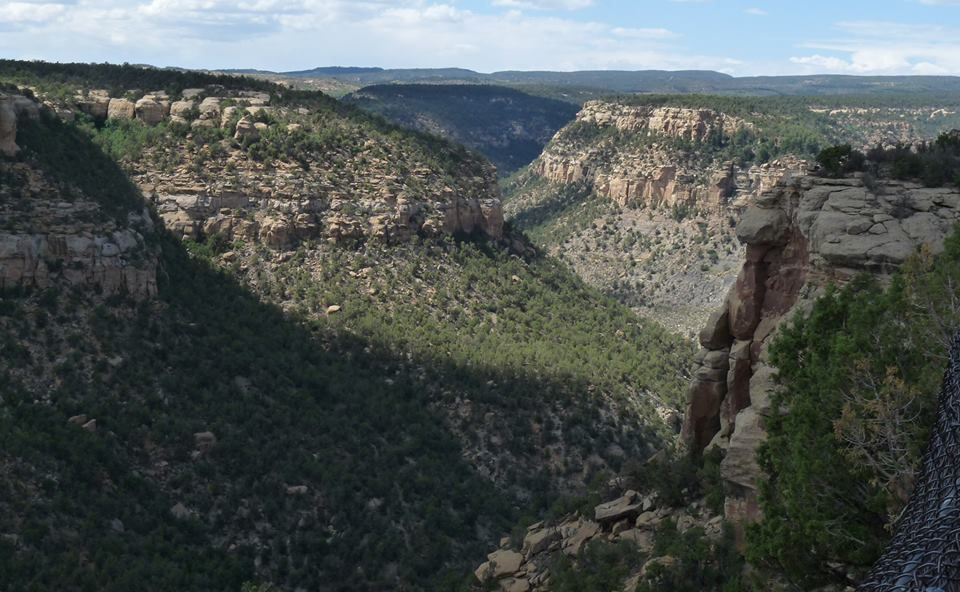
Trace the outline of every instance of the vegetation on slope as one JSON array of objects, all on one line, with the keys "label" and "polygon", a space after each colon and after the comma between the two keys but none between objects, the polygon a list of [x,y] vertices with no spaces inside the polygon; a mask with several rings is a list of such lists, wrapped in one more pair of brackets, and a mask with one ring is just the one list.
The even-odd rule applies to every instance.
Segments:
[{"label": "vegetation on slope", "polygon": [[[608,459],[611,471],[629,455],[642,456],[656,440],[640,412],[612,421],[599,416],[599,399],[650,383],[680,390],[676,373],[687,350],[678,343],[665,359],[660,344],[671,340],[612,305],[588,294],[561,271],[498,263],[468,247],[449,256],[466,268],[456,275],[445,269],[446,284],[417,283],[406,290],[435,289],[446,297],[431,305],[399,301],[402,285],[441,261],[420,259],[397,271],[391,299],[364,303],[342,269],[326,281],[277,283],[271,289],[305,292],[305,307],[315,290],[321,302],[342,302],[343,313],[298,326],[168,242],[164,245],[166,278],[160,303],[135,306],[115,301],[100,303],[79,292],[46,292],[20,297],[4,295],[4,450],[6,531],[26,537],[4,569],[11,590],[58,587],[81,581],[81,589],[120,590],[154,573],[154,589],[230,589],[237,581],[257,576],[287,588],[356,589],[398,585],[438,587],[437,573],[480,555],[507,527],[519,506],[535,511],[558,496],[552,472],[576,477],[601,466],[580,463],[592,453]],[[210,455],[191,461],[195,432],[213,431],[219,443]],[[463,454],[474,447],[497,455],[486,478]],[[568,462],[533,470],[542,449],[562,449]],[[479,410],[453,426],[444,407],[455,400]],[[88,434],[65,420],[80,412],[98,420],[98,433]],[[177,502],[196,514],[182,523],[168,517]],[[464,303],[455,291],[469,288],[489,302]],[[308,494],[288,494],[286,486],[308,486]],[[124,523],[123,533],[110,530],[114,518]],[[491,410],[497,418],[492,426],[483,424]],[[193,558],[173,568],[182,553]],[[224,547],[237,546],[225,561]],[[71,559],[86,552],[88,562]]]},{"label": "vegetation on slope", "polygon": [[579,107],[567,102],[535,96],[507,88],[481,85],[384,85],[364,88],[345,97],[344,101],[380,115],[403,126],[444,137],[478,151],[494,163],[502,175],[509,174],[533,161],[556,131],[573,119]]},{"label": "vegetation on slope", "polygon": [[[621,149],[657,143],[679,152],[704,152],[716,161],[735,160],[743,165],[766,162],[786,154],[812,158],[822,149],[840,142],[863,144],[868,141],[872,125],[896,120],[898,125],[909,123],[918,137],[931,137],[953,127],[960,127],[960,102],[952,95],[910,95],[886,97],[866,96],[781,97],[735,97],[692,94],[688,95],[630,95],[610,99],[624,105],[710,109],[742,119],[754,125],[754,129],[742,129],[730,137],[715,134],[702,143],[643,136],[611,127],[604,127],[578,122],[563,130],[558,139],[580,143],[597,143],[602,140]],[[940,117],[931,117],[929,111],[934,108],[943,109]]]},{"label": "vegetation on slope", "polygon": [[45,93],[65,98],[73,95],[76,89],[106,89],[115,97],[127,96],[128,91],[139,89],[139,93],[163,90],[174,96],[179,96],[184,89],[217,85],[229,89],[259,90],[270,93],[278,93],[284,88],[279,85],[249,77],[218,75],[195,71],[156,68],[129,64],[61,63],[0,59],[0,79],[15,84],[37,88]]},{"label": "vegetation on slope", "polygon": [[864,277],[841,289],[832,289],[818,301],[808,316],[799,317],[776,340],[771,350],[783,386],[775,402],[790,413],[773,417],[767,424],[770,436],[760,453],[761,464],[770,478],[762,487],[763,522],[750,533],[750,556],[754,561],[770,563],[804,586],[845,578],[842,572],[832,572],[828,566],[837,562],[863,567],[871,565],[889,538],[890,530],[907,500],[930,426],[952,336],[960,324],[956,287],[960,278],[960,233],[948,238],[945,253],[934,257],[924,253],[906,265],[886,288]]},{"label": "vegetation on slope", "polygon": [[[523,511],[535,512],[589,480],[651,450],[659,440],[649,412],[658,398],[676,403],[681,393],[689,346],[599,295],[547,259],[526,260],[472,243],[412,243],[394,250],[376,246],[357,251],[308,245],[288,260],[253,245],[225,245],[215,239],[185,249],[164,236],[160,298],[139,304],[66,286],[0,295],[0,580],[12,591],[58,589],[86,590],[183,589],[237,590],[244,581],[270,582],[284,589],[459,589],[464,575]],[[60,135],[80,160],[105,158],[77,132],[52,120],[47,131],[24,127],[19,137],[28,163]],[[74,173],[75,165],[36,158],[40,174],[62,176],[63,191],[78,191],[110,208],[108,197]],[[266,303],[206,260],[226,248],[236,249],[233,267],[262,297],[282,304],[286,312]],[[116,168],[102,170],[102,187],[122,186]],[[97,422],[87,431],[67,420],[82,414]]]},{"label": "vegetation on slope", "polygon": [[853,172],[865,172],[872,178],[887,176],[902,180],[920,180],[926,187],[939,187],[947,185],[960,186],[960,131],[955,130],[951,132],[940,134],[934,142],[923,142],[913,145],[900,145],[886,149],[878,147],[865,153],[854,149],[848,144],[827,148],[818,153],[817,160],[823,175],[837,177]]}]

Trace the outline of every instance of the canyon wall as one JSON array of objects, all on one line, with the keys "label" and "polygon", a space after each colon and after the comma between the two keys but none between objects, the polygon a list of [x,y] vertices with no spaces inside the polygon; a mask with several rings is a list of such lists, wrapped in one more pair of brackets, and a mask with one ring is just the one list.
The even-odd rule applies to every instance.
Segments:
[{"label": "canyon wall", "polygon": [[760,195],[745,212],[737,227],[737,236],[746,246],[745,260],[724,304],[714,312],[701,332],[697,368],[689,391],[682,435],[690,446],[699,449],[718,446],[727,451],[720,470],[730,493],[726,501],[726,517],[739,525],[760,518],[756,489],[762,477],[756,458],[757,447],[765,440],[764,420],[772,412],[771,397],[777,387],[775,372],[769,361],[769,345],[778,328],[795,314],[807,309],[828,284],[845,282],[860,272],[888,275],[925,244],[934,252],[942,250],[944,239],[960,218],[960,190],[949,188],[930,189],[911,183],[885,181],[867,188],[861,178],[835,179],[803,177],[784,182]]},{"label": "canyon wall", "polygon": [[[571,127],[561,131],[539,159],[531,167],[534,174],[554,182],[567,184],[589,182],[597,194],[612,200],[623,206],[633,203],[655,208],[682,205],[717,212],[739,195],[762,192],[787,177],[807,173],[808,163],[800,159],[786,158],[762,165],[742,168],[731,162],[717,162],[696,154],[696,145],[706,142],[717,133],[728,137],[743,129],[753,129],[752,124],[714,110],[671,107],[630,106],[614,102],[590,101],[579,114],[575,125],[601,130],[614,129],[628,134],[613,145],[595,137],[580,138]],[[678,149],[671,141],[688,142],[691,150]]]},{"label": "canyon wall", "polygon": [[359,148],[333,146],[329,153],[312,153],[307,164],[282,157],[259,161],[250,157],[245,148],[269,135],[300,139],[316,124],[310,119],[314,113],[306,107],[272,106],[269,94],[253,91],[228,91],[215,87],[184,90],[178,101],[157,90],[137,100],[110,97],[106,91],[94,90],[75,97],[69,108],[59,111],[64,118],[78,110],[98,119],[138,120],[146,126],[167,125],[226,130],[232,141],[221,142],[215,150],[195,149],[188,135],[177,149],[185,156],[177,166],[162,166],[169,157],[162,150],[150,151],[130,165],[132,178],[156,208],[165,225],[179,237],[200,241],[212,236],[228,241],[256,241],[278,250],[291,250],[306,241],[318,240],[341,243],[370,239],[393,243],[405,241],[416,235],[479,234],[497,240],[503,237],[503,215],[495,169],[485,162],[472,175],[449,180],[433,167],[419,163],[401,176],[397,171],[408,167],[397,164],[391,147],[368,138]]},{"label": "canyon wall", "polygon": [[150,213],[144,208],[129,211],[121,218],[105,211],[101,204],[74,188],[64,186],[29,160],[21,161],[13,159],[20,151],[16,138],[18,120],[26,118],[38,120],[42,112],[35,102],[21,95],[0,94],[0,176],[4,181],[0,186],[0,290],[24,288],[48,288],[54,286],[83,286],[106,295],[125,294],[138,298],[154,296],[157,290],[157,258],[155,249],[148,245],[155,229]]}]

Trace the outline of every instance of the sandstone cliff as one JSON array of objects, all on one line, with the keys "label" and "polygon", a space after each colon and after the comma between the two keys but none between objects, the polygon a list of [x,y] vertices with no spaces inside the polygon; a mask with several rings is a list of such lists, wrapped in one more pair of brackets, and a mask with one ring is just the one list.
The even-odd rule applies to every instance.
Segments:
[{"label": "sandstone cliff", "polygon": [[739,523],[758,519],[757,484],[761,476],[756,459],[756,449],[765,438],[764,419],[771,411],[771,396],[776,386],[775,370],[769,365],[768,347],[778,328],[798,312],[805,310],[828,283],[842,283],[861,272],[888,274],[925,244],[934,252],[941,250],[944,238],[960,218],[960,191],[951,188],[929,189],[912,183],[884,182],[868,188],[860,178],[836,179],[802,177],[782,184],[760,195],[737,226],[737,235],[746,246],[746,259],[724,304],[712,315],[700,335],[701,350],[690,391],[682,435],[695,448],[718,446],[727,450],[720,470],[732,493],[726,500],[726,518]]},{"label": "sandstone cliff", "polygon": [[[642,105],[605,101],[587,102],[574,123],[560,131],[515,187],[509,188],[505,213],[554,255],[564,259],[584,280],[610,293],[639,312],[679,332],[693,336],[708,314],[733,283],[742,253],[734,234],[732,220],[758,195],[782,181],[807,172],[807,161],[788,156],[760,165],[743,166],[725,158],[716,143],[737,134],[756,134],[755,124],[713,109]],[[576,204],[563,197],[573,190],[582,196]]]},{"label": "sandstone cliff", "polygon": [[[554,140],[532,167],[536,175],[557,183],[590,183],[598,195],[615,201],[622,206],[633,203],[655,208],[682,205],[717,211],[740,191],[763,190],[795,167],[803,171],[804,163],[794,162],[742,170],[731,162],[715,162],[701,151],[701,145],[716,136],[730,136],[741,130],[754,129],[750,123],[714,110],[673,107],[635,106],[603,101],[591,101],[586,104],[573,125],[558,133]],[[619,135],[609,138],[604,136],[614,129]]]},{"label": "sandstone cliff", "polygon": [[150,213],[142,207],[129,209],[119,218],[99,201],[81,188],[63,184],[51,170],[30,156],[17,162],[9,158],[19,153],[21,149],[15,143],[18,121],[29,119],[33,126],[43,126],[40,110],[35,102],[21,95],[0,95],[0,145],[9,148],[3,152],[7,159],[0,158],[0,240],[0,290],[23,288],[47,288],[55,285],[83,287],[96,290],[106,295],[125,294],[140,298],[156,294],[156,254],[148,244],[154,228]]},{"label": "sandstone cliff", "polygon": [[256,241],[278,250],[292,249],[306,241],[317,240],[341,243],[371,240],[396,243],[417,235],[479,234],[495,240],[503,238],[503,217],[495,171],[491,166],[448,145],[437,145],[435,154],[428,156],[421,146],[404,146],[387,130],[370,122],[364,129],[347,113],[339,113],[328,102],[272,105],[270,94],[252,91],[228,91],[213,87],[184,90],[176,100],[161,92],[148,93],[137,101],[109,97],[106,91],[93,91],[77,96],[67,113],[79,111],[100,119],[131,120],[166,130],[161,146],[147,146],[141,154],[123,156],[132,177],[158,211],[165,225],[181,237],[200,241],[215,235],[226,241]]}]

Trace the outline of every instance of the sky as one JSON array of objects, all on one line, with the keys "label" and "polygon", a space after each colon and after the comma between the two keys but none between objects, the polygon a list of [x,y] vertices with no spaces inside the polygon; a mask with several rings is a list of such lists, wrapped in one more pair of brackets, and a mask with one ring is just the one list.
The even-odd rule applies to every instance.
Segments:
[{"label": "sky", "polygon": [[960,75],[960,0],[300,0],[0,0],[0,57],[57,61],[124,62],[195,68],[253,68],[276,71],[308,69],[319,66],[462,67],[487,72],[502,70],[577,70],[710,69],[738,76],[831,73],[868,75],[939,74]]}]

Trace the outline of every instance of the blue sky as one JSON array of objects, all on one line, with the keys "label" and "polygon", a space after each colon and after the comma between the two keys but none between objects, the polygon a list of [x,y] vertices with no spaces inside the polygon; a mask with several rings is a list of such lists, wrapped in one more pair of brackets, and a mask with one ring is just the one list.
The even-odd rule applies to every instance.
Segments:
[{"label": "blue sky", "polygon": [[0,0],[0,57],[68,61],[107,61],[204,68],[257,68],[283,71],[325,65],[376,65],[386,67],[466,67],[485,72],[508,69],[714,69],[736,75],[764,75],[830,73],[867,74],[960,74],[960,0],[809,0],[802,2],[778,0],[140,0]]}]

